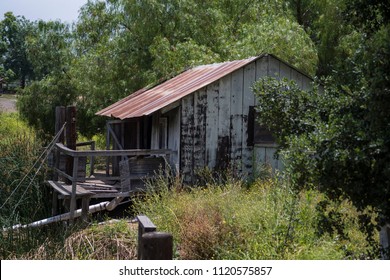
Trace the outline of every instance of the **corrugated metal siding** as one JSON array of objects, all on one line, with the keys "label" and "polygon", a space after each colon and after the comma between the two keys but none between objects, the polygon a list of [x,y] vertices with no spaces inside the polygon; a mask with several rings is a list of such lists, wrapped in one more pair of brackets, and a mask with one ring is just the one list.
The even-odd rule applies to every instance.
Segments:
[{"label": "corrugated metal siding", "polygon": [[150,89],[142,89],[104,109],[98,112],[97,115],[107,116],[122,119],[138,117],[150,114],[206,86],[259,58],[260,57],[252,57],[247,59],[222,63],[199,66],[186,71],[167,81]]}]

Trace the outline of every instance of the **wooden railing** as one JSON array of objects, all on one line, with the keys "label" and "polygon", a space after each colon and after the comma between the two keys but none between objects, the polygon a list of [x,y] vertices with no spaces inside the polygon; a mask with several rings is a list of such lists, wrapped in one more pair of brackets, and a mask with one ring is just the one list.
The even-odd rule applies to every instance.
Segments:
[{"label": "wooden railing", "polygon": [[[96,157],[132,157],[162,155],[166,157],[167,162],[169,162],[169,157],[172,151],[167,149],[161,149],[157,150],[149,149],[117,150],[73,150],[68,148],[61,143],[57,143],[55,147],[56,155],[55,154],[54,173],[54,181],[58,181],[58,177],[60,176],[68,180],[72,186],[72,189],[70,203],[70,219],[73,223],[74,216],[74,212],[76,209],[76,194],[77,182],[92,180],[120,180],[121,176],[115,176],[111,174],[99,175],[96,172],[93,177],[85,176],[80,177],[78,173],[79,167],[79,158],[85,158],[96,159]],[[68,174],[64,171],[60,169],[60,163],[61,155],[67,155],[73,162],[72,174]]]}]

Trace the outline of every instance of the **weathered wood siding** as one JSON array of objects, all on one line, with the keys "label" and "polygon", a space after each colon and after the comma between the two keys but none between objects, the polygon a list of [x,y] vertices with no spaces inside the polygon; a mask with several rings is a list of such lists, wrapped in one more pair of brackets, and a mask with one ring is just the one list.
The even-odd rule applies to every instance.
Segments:
[{"label": "weathered wood siding", "polygon": [[178,107],[166,113],[166,115],[168,118],[168,147],[166,147],[174,152],[170,156],[170,163],[176,172],[179,172],[180,168],[179,164],[180,152],[180,110]]},{"label": "weathered wood siding", "polygon": [[181,112],[181,136],[180,147],[181,145],[180,162],[182,175],[185,182],[192,183],[194,175],[194,145],[195,141],[194,124],[194,94],[190,94],[182,99]]},{"label": "weathered wood siding", "polygon": [[195,183],[197,170],[207,167],[214,169],[223,169],[230,166],[236,173],[244,178],[250,178],[260,167],[264,163],[269,164],[274,168],[283,168],[282,162],[274,157],[276,146],[270,145],[248,144],[248,130],[249,108],[257,105],[257,101],[252,91],[252,86],[254,82],[262,77],[267,76],[292,78],[297,81],[298,85],[306,90],[310,85],[310,79],[288,65],[271,56],[265,56],[181,99],[179,106],[167,112],[153,114],[152,143],[152,148],[157,148],[159,117],[168,117],[168,148],[176,152],[171,158],[171,164],[180,168],[185,183]]}]

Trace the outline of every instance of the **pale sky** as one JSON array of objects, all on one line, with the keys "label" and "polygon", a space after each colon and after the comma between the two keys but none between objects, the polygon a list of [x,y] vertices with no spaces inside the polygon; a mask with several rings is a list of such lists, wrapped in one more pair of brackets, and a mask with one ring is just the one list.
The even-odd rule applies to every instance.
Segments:
[{"label": "pale sky", "polygon": [[87,0],[0,0],[0,20],[4,19],[4,13],[10,11],[16,16],[18,15],[23,16],[27,19],[33,21],[41,19],[45,21],[51,20],[55,20],[59,19],[63,22],[71,23],[77,20],[79,8],[89,1]]}]

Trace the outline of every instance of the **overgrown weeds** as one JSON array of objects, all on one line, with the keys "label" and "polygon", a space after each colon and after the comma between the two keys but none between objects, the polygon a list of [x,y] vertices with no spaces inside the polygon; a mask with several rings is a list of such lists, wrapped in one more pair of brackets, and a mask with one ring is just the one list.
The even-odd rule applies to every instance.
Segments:
[{"label": "overgrown weeds", "polygon": [[[359,229],[359,213],[346,199],[341,203],[331,202],[322,194],[314,190],[309,190],[296,193],[290,187],[287,180],[278,175],[257,180],[249,186],[245,186],[238,180],[229,180],[222,184],[210,184],[196,188],[186,189],[179,186],[169,188],[166,184],[156,183],[161,187],[150,192],[145,199],[140,199],[133,205],[136,212],[148,215],[160,230],[174,233],[176,258],[181,259],[355,259],[376,257],[377,251],[367,239],[367,235]],[[339,213],[342,218],[338,221],[339,231],[334,227],[323,228],[325,220],[330,219],[331,213]],[[328,207],[322,208],[318,206],[326,200]]]},{"label": "overgrown weeds", "polygon": [[[17,114],[0,113],[0,227],[10,227],[15,224],[32,222],[32,221],[46,217],[49,211],[47,203],[48,190],[43,183],[46,169],[44,160],[39,156],[42,154],[42,143],[38,138],[34,130],[30,129],[27,124],[20,119]],[[37,245],[37,240],[41,238],[39,232],[27,230],[22,233],[17,233],[9,232],[0,236],[1,257],[5,258],[10,254],[27,250]]]}]

